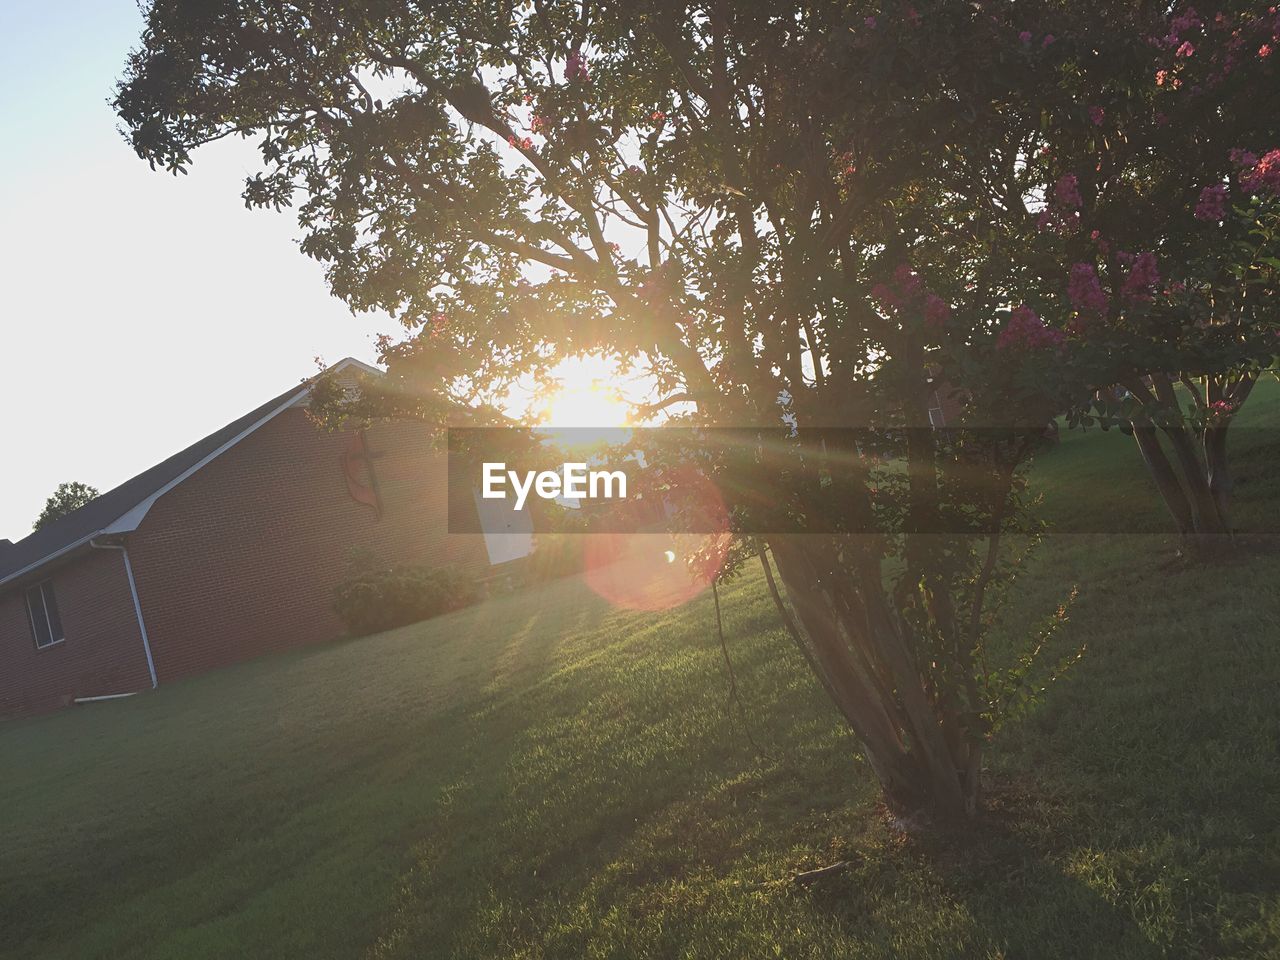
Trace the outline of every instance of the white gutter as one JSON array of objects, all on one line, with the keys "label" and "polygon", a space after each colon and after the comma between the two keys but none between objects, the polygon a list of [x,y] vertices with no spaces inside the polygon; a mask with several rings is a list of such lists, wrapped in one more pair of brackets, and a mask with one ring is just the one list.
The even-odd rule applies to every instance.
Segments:
[{"label": "white gutter", "polygon": [[310,393],[310,386],[302,389],[277,407],[220,446],[141,501],[120,517],[113,521],[93,536],[131,532],[136,529],[157,500],[210,462],[254,432],[281,413],[305,399]]},{"label": "white gutter", "polygon": [[131,697],[136,695],[136,691],[124,693],[73,698],[73,703],[80,704],[107,701]]},{"label": "white gutter", "polygon": [[[281,413],[303,401],[311,393],[311,386],[307,383],[285,401],[157,490],[149,495],[106,526],[50,553],[16,571],[0,578],[0,587],[88,543],[94,547],[93,538],[105,535],[127,533],[135,530],[158,499],[217,457]],[[325,373],[335,373],[354,367],[371,374],[382,375],[382,370],[352,358],[347,358],[330,367]]]},{"label": "white gutter", "polygon": [[91,541],[93,537],[100,535],[104,531],[100,530],[81,538],[0,579],[0,587],[20,577],[24,574],[34,570],[78,548]]},{"label": "white gutter", "polygon": [[0,579],[0,587],[88,543],[94,547],[93,538],[105,535],[131,532],[135,530],[158,499],[207,464],[279,414],[306,397],[311,390],[308,386],[299,392],[215,450],[210,453],[169,482],[143,499],[128,511],[102,528],[55,551]]},{"label": "white gutter", "polygon": [[126,547],[121,544],[98,544],[91,539],[89,543],[91,547],[101,549],[116,549],[121,551],[130,588],[136,616],[142,639],[150,676],[152,689],[156,689],[158,685],[158,680],[148,636],[145,626],[135,581],[128,553]]}]

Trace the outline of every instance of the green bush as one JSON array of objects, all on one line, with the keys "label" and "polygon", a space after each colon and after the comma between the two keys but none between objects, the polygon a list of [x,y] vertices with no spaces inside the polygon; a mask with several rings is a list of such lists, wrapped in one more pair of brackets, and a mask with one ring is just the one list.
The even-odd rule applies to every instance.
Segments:
[{"label": "green bush", "polygon": [[353,561],[349,575],[336,587],[334,609],[352,636],[362,636],[417,622],[473,604],[481,598],[481,589],[472,577],[453,567],[430,567],[408,564],[387,567],[374,564],[364,556]]},{"label": "green bush", "polygon": [[527,583],[538,584],[582,572],[584,567],[583,548],[583,536],[573,533],[542,533],[535,536],[533,550],[525,563],[525,579]]}]

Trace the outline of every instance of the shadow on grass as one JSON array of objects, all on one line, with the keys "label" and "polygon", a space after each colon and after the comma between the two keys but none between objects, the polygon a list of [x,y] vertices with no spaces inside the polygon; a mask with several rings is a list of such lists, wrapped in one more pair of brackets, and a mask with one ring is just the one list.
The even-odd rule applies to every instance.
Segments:
[{"label": "shadow on grass", "polygon": [[[992,814],[965,837],[905,839],[885,826],[867,765],[784,634],[759,580],[742,579],[724,588],[725,627],[752,729],[772,758],[755,753],[730,709],[710,601],[705,596],[669,614],[622,615],[571,583],[501,600],[399,632],[225,671],[102,711],[54,718],[0,739],[4,759],[29,773],[3,790],[10,840],[0,877],[7,946],[18,956],[302,956],[578,958],[1179,957],[1273,956],[1280,937],[1280,700],[1277,696],[1280,559],[1273,552],[1206,567],[1164,564],[1169,548],[1159,537],[1052,539],[1028,573],[1005,628],[1019,637],[1077,581],[1087,585],[1051,658],[1086,641],[1089,653],[1026,720],[1001,733],[992,753]],[[848,859],[849,873],[804,891],[789,881],[794,872]]]},{"label": "shadow on grass", "polygon": [[[1167,951],[1151,941],[1126,907],[1108,900],[1096,888],[1065,871],[1060,859],[1065,850],[1047,849],[1027,838],[1027,823],[1044,819],[1054,808],[1046,799],[1008,786],[994,790],[982,815],[973,823],[950,832],[930,831],[890,838],[886,848],[892,859],[878,863],[855,863],[845,880],[817,884],[808,897],[814,910],[825,912],[851,947],[848,956],[863,956],[866,946],[877,956],[1016,957],[1055,958],[1149,958],[1169,956]],[[952,918],[915,931],[907,930],[885,909],[883,887],[901,890],[904,879],[913,877],[931,879],[935,918]]]},{"label": "shadow on grass", "polygon": [[[774,622],[766,601],[727,602],[729,639],[754,728],[774,760],[755,755],[726,705],[720,665],[702,600],[672,618],[633,618],[619,636],[588,636],[557,652],[558,669],[471,718],[463,754],[472,758],[430,813],[372,955],[666,958],[773,957],[1182,957],[1266,955],[1266,900],[1279,890],[1276,864],[1254,847],[1275,848],[1274,791],[1280,772],[1274,755],[1276,655],[1261,649],[1254,619],[1280,604],[1257,596],[1280,572],[1274,553],[1245,557],[1220,570],[1158,563],[1168,547],[1160,540],[1078,538],[1059,541],[1028,586],[1034,608],[1058,599],[1070,577],[1089,569],[1099,580],[1074,611],[1068,646],[1086,638],[1091,648],[1078,673],[1051,688],[1037,711],[1000,739],[989,814],[956,836],[902,837],[880,817],[869,771]],[[793,873],[846,858],[850,871],[806,891],[789,882]],[[1135,573],[1134,553],[1150,543],[1155,554]]]}]

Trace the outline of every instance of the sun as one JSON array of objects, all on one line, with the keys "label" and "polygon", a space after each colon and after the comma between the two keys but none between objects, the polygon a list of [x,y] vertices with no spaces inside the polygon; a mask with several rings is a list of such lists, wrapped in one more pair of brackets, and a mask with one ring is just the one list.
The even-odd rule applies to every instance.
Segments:
[{"label": "sun", "polygon": [[630,422],[631,407],[615,390],[596,381],[583,384],[567,384],[552,394],[548,399],[542,421],[543,425],[555,428],[582,428],[605,429],[625,427]]}]

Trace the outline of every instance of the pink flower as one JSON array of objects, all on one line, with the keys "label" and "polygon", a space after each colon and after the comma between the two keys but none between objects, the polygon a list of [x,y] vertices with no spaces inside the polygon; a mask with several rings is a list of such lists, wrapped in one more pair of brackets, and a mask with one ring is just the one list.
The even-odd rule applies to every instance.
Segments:
[{"label": "pink flower", "polygon": [[660,122],[666,120],[666,113],[660,110],[654,110],[650,116],[650,120],[654,122]]},{"label": "pink flower", "polygon": [[1071,267],[1068,286],[1068,296],[1074,308],[1080,313],[1104,315],[1109,307],[1109,300],[1102,288],[1094,266],[1087,263],[1076,263]]},{"label": "pink flower", "polygon": [[1187,7],[1181,14],[1173,19],[1170,23],[1171,33],[1176,36],[1188,30],[1196,28],[1203,24],[1193,7]]},{"label": "pink flower", "polygon": [[1025,30],[1019,33],[1019,38],[1020,42],[1025,45],[1029,45],[1032,38],[1032,33]]},{"label": "pink flower", "polygon": [[877,18],[874,16],[867,16],[864,20],[864,25],[870,29],[876,29],[877,23]]},{"label": "pink flower", "polygon": [[530,126],[531,130],[535,133],[542,133],[549,129],[551,124],[548,118],[539,114],[534,114],[531,119]]},{"label": "pink flower", "polygon": [[1258,51],[1258,55],[1260,59],[1266,59],[1272,54],[1272,47],[1268,44],[1263,44]]},{"label": "pink flower", "polygon": [[1201,192],[1194,214],[1196,219],[1211,222],[1220,222],[1226,218],[1226,204],[1228,193],[1227,187],[1223,184],[1213,184],[1204,188]]},{"label": "pink flower", "polygon": [[1101,106],[1090,106],[1088,113],[1091,120],[1095,126],[1101,126],[1105,117],[1105,111]]},{"label": "pink flower", "polygon": [[904,263],[895,268],[891,283],[878,283],[870,289],[870,296],[883,310],[896,312],[903,309],[922,310],[927,324],[932,327],[940,326],[950,314],[950,306],[940,297],[927,290],[923,281],[908,264]]},{"label": "pink flower", "polygon": [[1134,301],[1147,302],[1152,298],[1152,291],[1158,286],[1160,279],[1155,255],[1148,251],[1137,255],[1122,288],[1122,296]]},{"label": "pink flower", "polygon": [[1052,229],[1065,234],[1073,232],[1079,227],[1080,221],[1079,209],[1083,203],[1079,188],[1078,178],[1073,174],[1066,174],[1059,178],[1048,198],[1045,210],[1038,216],[1037,225],[1040,230]]},{"label": "pink flower", "polygon": [[1059,178],[1054,187],[1054,201],[1069,209],[1078,209],[1084,204],[1079,189],[1078,178],[1073,174],[1066,174]]},{"label": "pink flower", "polygon": [[1240,177],[1240,185],[1250,193],[1268,193],[1274,196],[1280,196],[1280,148],[1267,153],[1253,164],[1251,169],[1242,171]]},{"label": "pink flower", "polygon": [[1175,55],[1178,57],[1190,58],[1195,52],[1195,48],[1193,44],[1188,41],[1184,41],[1178,48]]},{"label": "pink flower", "polygon": [[1220,399],[1209,404],[1208,415],[1208,419],[1214,422],[1221,422],[1227,420],[1236,412],[1237,406],[1235,402],[1224,399]]},{"label": "pink flower", "polygon": [[566,60],[565,75],[570,82],[587,82],[589,78],[589,73],[584,59],[579,49],[575,47],[569,54]]},{"label": "pink flower", "polygon": [[1252,167],[1257,164],[1258,158],[1256,154],[1241,148],[1234,148],[1229,151],[1228,157],[1232,164],[1239,168],[1248,167]]},{"label": "pink flower", "polygon": [[1165,86],[1169,78],[1168,71],[1163,69],[1156,71],[1155,79],[1157,86]]},{"label": "pink flower", "polygon": [[1041,45],[1042,49],[1047,48],[1055,42],[1055,37],[1051,34],[1047,34],[1044,38]]},{"label": "pink flower", "polygon": [[1026,305],[1022,305],[1012,311],[1008,320],[997,336],[996,344],[997,350],[1003,351],[1013,349],[1033,350],[1061,347],[1066,339],[1060,331],[1048,328],[1034,311]]}]

